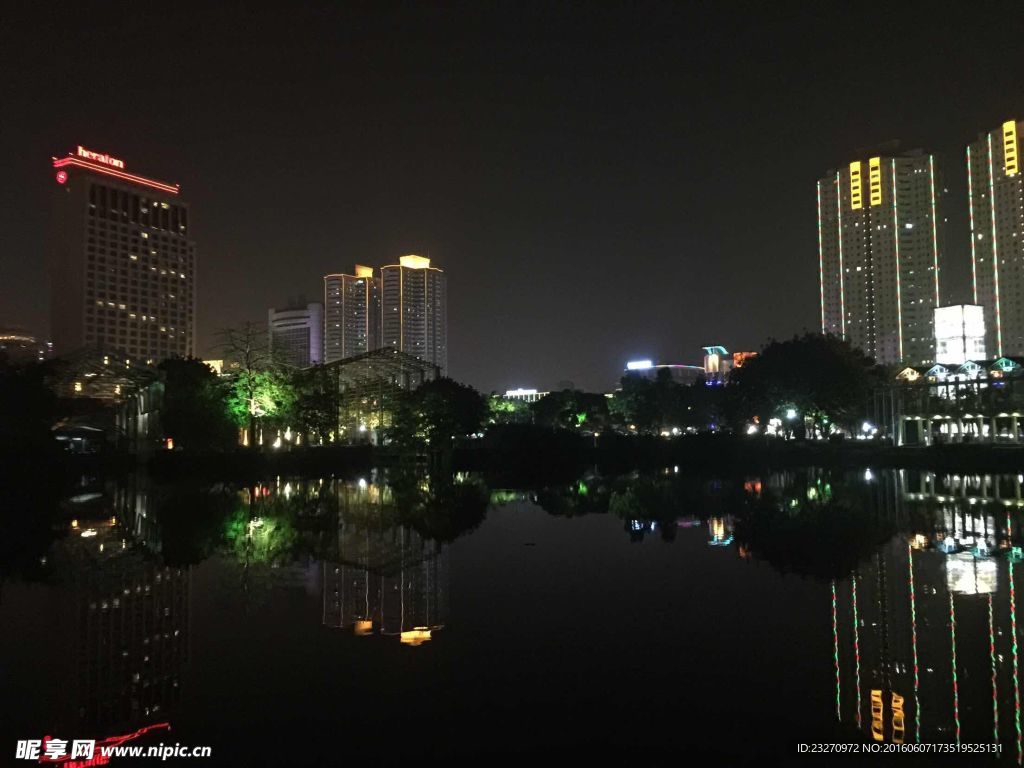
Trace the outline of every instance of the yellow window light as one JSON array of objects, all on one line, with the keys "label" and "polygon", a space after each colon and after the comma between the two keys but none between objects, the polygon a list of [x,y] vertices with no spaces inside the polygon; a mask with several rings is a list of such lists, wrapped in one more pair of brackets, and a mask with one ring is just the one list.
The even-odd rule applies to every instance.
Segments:
[{"label": "yellow window light", "polygon": [[852,161],[849,166],[850,184],[850,192],[851,208],[855,210],[862,208],[862,186],[861,161]]}]

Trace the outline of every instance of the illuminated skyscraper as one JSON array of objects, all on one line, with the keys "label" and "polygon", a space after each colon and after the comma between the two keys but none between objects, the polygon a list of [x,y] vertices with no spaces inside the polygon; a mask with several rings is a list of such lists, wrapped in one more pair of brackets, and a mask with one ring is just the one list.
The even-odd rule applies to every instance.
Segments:
[{"label": "illuminated skyscraper", "polygon": [[999,128],[982,135],[967,147],[972,268],[974,303],[984,306],[987,352],[997,357],[1024,354],[1024,180],[1020,171],[1019,136],[1024,130],[1024,122],[1008,120]]},{"label": "illuminated skyscraper", "polygon": [[899,155],[875,156],[854,161],[817,181],[817,196],[821,321],[822,331],[842,336],[881,363],[923,364],[931,360],[934,352],[933,311],[939,303],[939,262],[943,247],[942,188],[935,156],[918,150]]},{"label": "illuminated skyscraper", "polygon": [[281,363],[298,367],[306,367],[322,362],[323,346],[322,338],[323,326],[323,306],[318,303],[310,303],[304,306],[295,306],[283,309],[270,309],[268,313],[268,328],[270,349]]},{"label": "illuminated skyscraper", "polygon": [[116,350],[145,362],[194,354],[196,258],[188,205],[179,198],[179,187],[128,173],[123,160],[80,147],[65,157],[53,159],[56,217],[50,266],[51,280],[51,333],[58,355],[88,346]]},{"label": "illuminated skyscraper", "polygon": [[379,282],[372,267],[354,265],[353,274],[340,273],[325,275],[324,280],[325,299],[324,324],[324,361],[328,363],[374,350],[380,347],[379,334],[380,311],[379,294]]},{"label": "illuminated skyscraper", "polygon": [[412,254],[399,258],[399,264],[381,267],[382,346],[395,348],[437,365],[444,375],[447,365],[446,277],[443,271],[430,265],[430,259]]}]

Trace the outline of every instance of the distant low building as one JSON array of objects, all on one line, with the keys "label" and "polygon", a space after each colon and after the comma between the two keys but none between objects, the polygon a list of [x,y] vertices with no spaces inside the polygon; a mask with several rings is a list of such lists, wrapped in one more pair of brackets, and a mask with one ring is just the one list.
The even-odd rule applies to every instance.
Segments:
[{"label": "distant low building", "polygon": [[0,362],[22,363],[35,361],[41,362],[53,356],[53,342],[44,342],[23,328],[11,327],[9,328],[0,328]]},{"label": "distant low building", "polygon": [[756,357],[758,353],[749,351],[729,353],[724,346],[715,345],[703,347],[704,357],[705,384],[713,387],[727,382],[732,371],[740,368],[747,362]]},{"label": "distant low building", "polygon": [[629,375],[636,375],[655,380],[661,375],[667,374],[673,382],[686,386],[690,386],[699,382],[704,377],[705,369],[700,366],[681,364],[654,363],[649,360],[628,361],[624,374]]},{"label": "distant low building", "polygon": [[535,389],[530,389],[518,388],[520,389],[507,390],[504,395],[504,399],[529,403],[535,402],[546,396],[550,392],[540,392]]}]

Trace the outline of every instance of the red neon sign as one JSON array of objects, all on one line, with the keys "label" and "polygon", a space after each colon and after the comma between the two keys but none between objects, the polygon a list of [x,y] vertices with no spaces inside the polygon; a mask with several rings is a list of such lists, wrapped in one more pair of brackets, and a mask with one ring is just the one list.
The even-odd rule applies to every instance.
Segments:
[{"label": "red neon sign", "polygon": [[113,168],[80,159],[74,155],[58,159],[53,158],[53,168],[60,168],[70,166],[80,167],[119,179],[153,188],[172,194],[179,194],[179,189],[177,185],[171,185],[120,171]]},{"label": "red neon sign", "polygon": [[67,183],[68,175],[66,171],[61,170],[56,173],[56,180],[59,184],[63,184]]},{"label": "red neon sign", "polygon": [[125,167],[125,162],[122,160],[103,153],[96,152],[86,149],[79,144],[77,147],[77,156],[87,160],[96,162],[123,170]]}]

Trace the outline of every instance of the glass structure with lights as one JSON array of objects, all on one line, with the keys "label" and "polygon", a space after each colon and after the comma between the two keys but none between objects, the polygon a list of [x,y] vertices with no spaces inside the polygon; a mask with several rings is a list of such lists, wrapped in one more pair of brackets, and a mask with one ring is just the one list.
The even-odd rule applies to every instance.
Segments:
[{"label": "glass structure with lights", "polygon": [[918,150],[896,155],[880,155],[858,159],[817,181],[817,202],[821,332],[841,336],[883,364],[921,364],[934,359],[933,309],[940,304],[939,265],[943,251],[942,186],[935,156]]},{"label": "glass structure with lights", "polygon": [[127,173],[125,161],[80,147],[66,156],[52,159],[56,216],[50,262],[51,288],[51,333],[58,355],[84,347],[115,349],[141,361],[156,363],[168,357],[195,355],[196,253],[188,204],[180,199],[178,186]]}]

